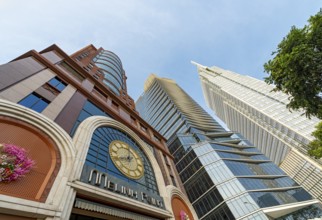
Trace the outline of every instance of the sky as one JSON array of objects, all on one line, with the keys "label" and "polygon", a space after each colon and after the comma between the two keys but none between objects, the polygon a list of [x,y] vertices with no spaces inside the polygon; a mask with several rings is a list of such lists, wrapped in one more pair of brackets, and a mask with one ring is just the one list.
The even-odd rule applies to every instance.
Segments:
[{"label": "sky", "polygon": [[292,26],[302,27],[306,24],[309,17],[317,13],[321,7],[322,0],[189,0],[93,0],[89,1],[81,0],[27,0],[0,0],[0,26],[2,30],[0,36],[0,64],[5,63],[32,49],[39,51],[53,44],[57,45],[67,53],[71,54],[90,44],[112,51],[118,55],[121,59],[128,78],[127,85],[130,96],[136,101],[143,92],[143,85],[149,74],[154,73],[159,76],[173,79],[192,97],[209,112],[204,100],[196,67],[189,62],[193,60],[205,66],[215,66],[260,79],[266,76],[263,69],[263,64],[272,58],[271,53],[276,50],[278,44],[289,31]]}]

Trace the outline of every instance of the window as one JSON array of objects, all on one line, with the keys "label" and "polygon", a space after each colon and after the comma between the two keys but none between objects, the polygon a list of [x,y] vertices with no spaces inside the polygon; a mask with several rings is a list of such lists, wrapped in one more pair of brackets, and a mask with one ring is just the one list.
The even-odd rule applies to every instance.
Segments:
[{"label": "window", "polygon": [[78,79],[78,80],[82,81],[86,78],[84,76],[77,72],[77,71],[64,61],[63,62],[59,64],[62,67],[66,70],[69,72],[67,73],[69,73]]},{"label": "window", "polygon": [[[143,151],[140,146],[135,140],[126,133],[115,128],[106,126],[104,126],[96,129],[92,136],[92,138],[87,155],[85,164],[100,171],[107,173],[109,175],[119,179],[119,181],[148,191],[152,193],[158,194],[157,182],[154,174],[152,166],[148,158]],[[120,171],[113,163],[108,152],[109,152],[110,143],[115,140],[118,140],[127,143],[131,147],[138,153],[142,160],[144,165],[144,176],[139,179],[133,179],[129,178],[122,173]]]},{"label": "window", "polygon": [[76,121],[75,122],[73,127],[70,133],[71,135],[72,136],[73,136],[80,123],[86,119],[87,118],[96,115],[106,116],[112,118],[114,118],[110,115],[109,115],[106,113],[101,109],[97,106],[89,101],[86,101],[86,102],[83,107],[83,108],[80,112]]},{"label": "window", "polygon": [[106,100],[108,97],[105,93],[95,86],[94,85],[93,93],[97,94],[98,95],[102,98]]},{"label": "window", "polygon": [[48,106],[50,102],[39,95],[35,93],[32,93],[26,97],[19,102],[17,103],[34,110],[40,113],[41,112]]},{"label": "window", "polygon": [[131,123],[135,125],[136,125],[136,119],[132,116],[130,116]]},{"label": "window", "polygon": [[89,68],[84,66],[83,69],[87,71],[88,72],[91,70]]},{"label": "window", "polygon": [[170,164],[166,155],[164,153],[163,155],[164,159],[166,164],[169,165],[170,165]]},{"label": "window", "polygon": [[157,142],[161,142],[161,139],[159,137],[155,136],[154,135],[154,140]]},{"label": "window", "polygon": [[76,60],[80,61],[81,60],[89,55],[89,51],[88,51],[86,52],[85,52],[80,55],[76,57]]},{"label": "window", "polygon": [[147,132],[147,128],[141,124],[140,123],[140,127],[142,131]]},{"label": "window", "polygon": [[177,187],[177,185],[175,179],[173,175],[170,175],[170,176],[173,186]]},{"label": "window", "polygon": [[49,82],[48,80],[48,84],[60,91],[62,91],[67,85],[66,83],[61,80],[57,77],[52,78]]},{"label": "window", "polygon": [[119,105],[117,103],[112,100],[112,107],[116,109],[118,109]]}]

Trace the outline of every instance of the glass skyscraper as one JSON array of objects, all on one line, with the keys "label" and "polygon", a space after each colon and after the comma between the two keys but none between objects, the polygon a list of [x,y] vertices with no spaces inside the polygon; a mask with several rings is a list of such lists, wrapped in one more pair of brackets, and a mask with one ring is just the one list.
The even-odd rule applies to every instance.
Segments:
[{"label": "glass skyscraper", "polygon": [[230,129],[240,132],[276,164],[280,166],[285,172],[312,195],[316,198],[322,201],[322,159],[317,159],[310,157],[307,153],[307,144],[314,139],[311,135],[319,121],[315,116],[310,119],[305,117],[304,112],[296,111],[289,111],[286,107],[289,101],[289,96],[281,92],[273,92],[274,86],[268,85],[263,81],[249,76],[239,74],[216,67],[206,67],[195,63],[197,66],[205,99],[207,104],[215,113],[219,118],[225,122]]},{"label": "glass skyscraper", "polygon": [[313,218],[322,215],[318,200],[313,199],[304,189],[295,182],[240,134],[227,131],[208,114],[184,91],[171,79],[161,78],[152,74],[145,83],[144,93],[136,103],[137,109],[142,117],[154,127],[157,131],[168,139],[169,150],[173,156],[176,167],[188,196],[200,219],[287,219],[295,216],[301,216],[305,219]]}]

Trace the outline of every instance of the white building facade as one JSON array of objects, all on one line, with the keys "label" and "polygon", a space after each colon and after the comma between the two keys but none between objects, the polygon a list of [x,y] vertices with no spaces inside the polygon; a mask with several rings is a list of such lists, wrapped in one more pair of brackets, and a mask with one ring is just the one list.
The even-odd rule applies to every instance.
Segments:
[{"label": "white building facade", "polygon": [[275,163],[281,167],[284,171],[307,190],[316,198],[322,201],[322,161],[312,158],[307,155],[307,150],[306,145],[314,139],[311,135],[320,119],[315,118],[307,119],[303,112],[293,111],[289,111],[286,107],[289,97],[285,94],[281,92],[272,92],[273,87],[260,80],[221,69],[217,67],[207,67],[197,64],[204,96],[207,104],[221,120],[225,122],[230,129],[241,133],[264,153],[268,157]]}]

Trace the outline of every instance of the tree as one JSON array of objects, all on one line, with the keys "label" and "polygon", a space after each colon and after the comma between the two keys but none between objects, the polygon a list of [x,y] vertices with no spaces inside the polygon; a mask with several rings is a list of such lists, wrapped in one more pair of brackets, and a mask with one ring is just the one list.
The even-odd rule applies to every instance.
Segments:
[{"label": "tree", "polygon": [[[274,91],[281,91],[291,96],[290,97],[287,106],[290,110],[296,110],[303,109],[307,117],[315,116],[322,120],[322,10],[315,15],[310,17],[309,24],[300,29],[293,26],[287,36],[280,42],[276,51],[271,54],[276,56],[264,64],[264,70],[270,75],[264,79],[269,84],[274,84],[275,86]],[[311,134],[318,138],[309,145],[310,148],[309,153],[316,157],[320,158],[322,155],[316,152],[322,152],[322,136],[320,135],[315,136],[315,132]],[[317,132],[322,134],[322,124],[320,123],[321,126],[317,126]]]},{"label": "tree", "polygon": [[310,142],[309,146],[310,150],[308,152],[310,155],[315,157],[316,158],[321,158],[322,156],[322,122],[321,122],[316,126],[317,130],[312,133],[312,134],[316,139],[311,142]]}]

